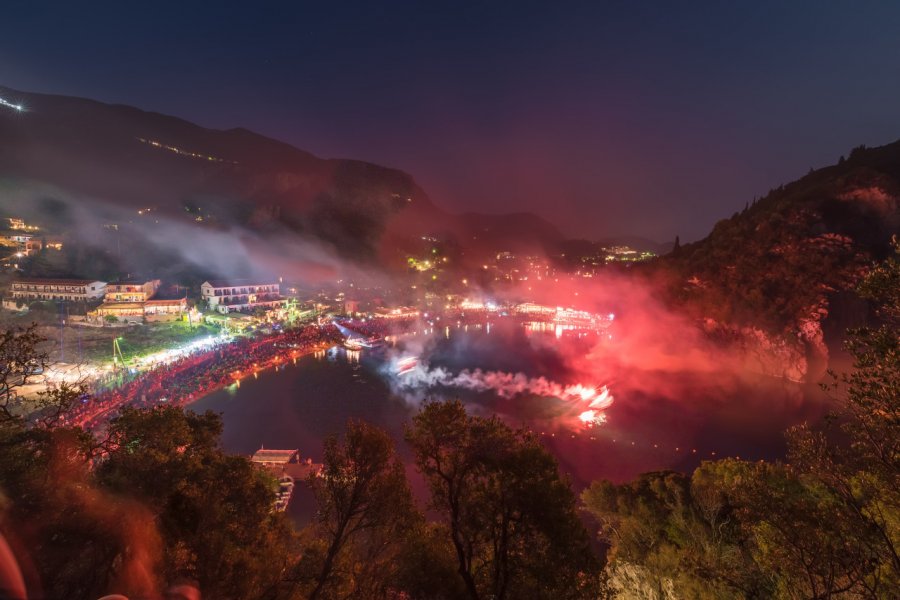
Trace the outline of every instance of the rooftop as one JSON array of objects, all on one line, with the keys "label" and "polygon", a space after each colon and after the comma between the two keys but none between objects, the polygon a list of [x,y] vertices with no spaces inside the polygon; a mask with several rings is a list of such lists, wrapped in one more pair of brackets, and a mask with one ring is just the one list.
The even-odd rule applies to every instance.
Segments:
[{"label": "rooftop", "polygon": [[266,449],[262,448],[254,453],[251,460],[257,463],[276,463],[283,464],[291,462],[292,459],[296,459],[299,455],[299,450],[297,449],[292,450]]},{"label": "rooftop", "polygon": [[209,285],[215,288],[238,287],[272,285],[277,285],[278,281],[268,281],[264,279],[259,280],[253,279],[216,279],[206,281]]},{"label": "rooftop", "polygon": [[156,298],[147,300],[144,304],[149,305],[169,305],[186,303],[186,297],[179,298]]},{"label": "rooftop", "polygon": [[109,282],[108,285],[125,286],[142,286],[148,283],[158,282],[158,279],[153,279],[135,278],[137,279],[116,280],[118,281]]},{"label": "rooftop", "polygon": [[93,283],[101,283],[105,285],[105,282],[94,279],[65,279],[43,278],[22,278],[12,282],[15,284],[52,285],[76,285],[74,286],[87,285]]}]

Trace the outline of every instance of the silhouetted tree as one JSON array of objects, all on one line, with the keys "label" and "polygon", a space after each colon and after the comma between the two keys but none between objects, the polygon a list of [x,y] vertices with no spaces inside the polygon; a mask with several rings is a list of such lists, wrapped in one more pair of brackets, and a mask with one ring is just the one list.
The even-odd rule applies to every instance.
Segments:
[{"label": "silhouetted tree", "polygon": [[0,421],[9,421],[22,418],[17,409],[20,398],[20,390],[33,382],[34,378],[43,372],[49,364],[49,354],[40,346],[45,340],[37,331],[37,324],[32,324],[25,328],[8,328],[0,334]]},{"label": "silhouetted tree", "polygon": [[524,430],[513,430],[497,419],[469,416],[460,402],[427,402],[407,431],[406,437],[413,449],[417,467],[427,481],[431,494],[431,508],[441,514],[457,558],[457,571],[471,600],[490,598],[579,598],[596,597],[599,589],[598,564],[589,547],[587,535],[576,514],[574,496],[568,483],[559,475],[556,461],[532,434]]},{"label": "silhouetted tree", "polygon": [[325,441],[322,473],[311,475],[308,481],[315,493],[318,506],[317,521],[320,544],[318,556],[305,556],[306,562],[313,562],[314,579],[309,599],[359,596],[382,597],[391,585],[399,546],[407,531],[418,523],[403,465],[396,455],[392,440],[387,433],[364,422],[350,420],[342,440],[333,435]]},{"label": "silhouetted tree", "polygon": [[636,565],[652,583],[670,586],[678,596],[700,598],[900,598],[900,328],[900,246],[894,240],[896,255],[872,269],[859,288],[862,294],[876,302],[881,326],[850,330],[847,347],[854,360],[853,372],[836,376],[830,389],[842,391],[841,410],[826,421],[824,431],[804,425],[788,431],[789,464],[730,460],[706,462],[689,478],[676,473],[651,473],[621,486],[597,481],[582,495],[587,508],[599,521],[601,538],[610,545],[611,572],[621,565]]},{"label": "silhouetted tree", "polygon": [[[894,238],[895,254],[872,270],[861,283],[860,290],[864,296],[874,301],[882,324],[878,327],[865,327],[852,330],[845,346],[855,361],[853,372],[833,375],[833,383],[826,388],[842,393],[841,410],[822,432],[806,426],[794,428],[789,435],[791,459],[807,474],[819,481],[844,511],[856,537],[866,542],[874,570],[860,583],[874,595],[900,596],[900,245]],[[850,444],[833,443],[828,430],[837,423]]]},{"label": "silhouetted tree", "polygon": [[276,587],[293,558],[294,536],[284,514],[273,512],[275,484],[271,477],[245,457],[225,454],[218,445],[222,426],[220,417],[210,412],[200,415],[174,407],[161,407],[150,410],[127,409],[109,425],[108,456],[98,467],[96,477],[101,486],[122,498],[130,498],[152,514],[163,543],[162,571],[165,582],[187,577],[196,580],[205,597],[244,599],[262,597]]}]

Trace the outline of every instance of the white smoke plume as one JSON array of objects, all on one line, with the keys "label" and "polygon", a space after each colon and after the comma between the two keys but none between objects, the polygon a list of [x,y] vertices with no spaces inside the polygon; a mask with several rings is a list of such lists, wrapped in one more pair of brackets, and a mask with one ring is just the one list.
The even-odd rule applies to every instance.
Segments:
[{"label": "white smoke plume", "polygon": [[465,369],[456,374],[443,367],[432,367],[408,357],[404,359],[390,361],[384,370],[394,392],[410,400],[421,397],[429,390],[439,387],[458,388],[479,392],[489,391],[504,399],[511,399],[521,395],[529,395],[555,398],[572,403],[580,410],[579,419],[586,423],[599,423],[603,421],[602,412],[613,403],[614,398],[606,386],[597,387],[583,384],[565,384],[542,377],[530,377],[523,373],[512,373],[497,371],[473,370]]}]

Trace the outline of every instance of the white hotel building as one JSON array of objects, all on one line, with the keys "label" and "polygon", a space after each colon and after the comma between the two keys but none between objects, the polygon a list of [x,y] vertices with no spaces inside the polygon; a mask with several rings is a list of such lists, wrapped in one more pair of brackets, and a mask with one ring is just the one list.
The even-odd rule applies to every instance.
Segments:
[{"label": "white hotel building", "polygon": [[101,281],[70,279],[20,279],[11,284],[11,295],[14,300],[32,301],[43,300],[74,301],[92,301],[102,299],[105,295],[107,284]]},{"label": "white hotel building", "polygon": [[211,280],[204,282],[201,286],[201,298],[206,300],[210,309],[223,313],[246,311],[261,307],[266,308],[275,308],[282,305],[285,301],[280,294],[280,285],[276,283],[262,283],[251,280]]}]

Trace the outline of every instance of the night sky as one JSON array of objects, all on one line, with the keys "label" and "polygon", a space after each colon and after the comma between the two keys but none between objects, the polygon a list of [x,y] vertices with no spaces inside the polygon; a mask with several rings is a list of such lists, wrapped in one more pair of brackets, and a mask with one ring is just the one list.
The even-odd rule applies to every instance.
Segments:
[{"label": "night sky", "polygon": [[182,2],[177,3],[97,2],[18,2],[5,4],[0,22],[0,84],[22,90],[83,96],[176,115],[212,128],[247,127],[325,157],[352,157],[400,168],[412,173],[436,203],[452,210],[506,211],[531,210],[549,218],[569,234],[592,237],[637,233],[661,241],[702,237],[718,219],[729,216],[751,199],[816,167],[831,164],[857,144],[878,145],[900,139],[900,2],[745,2],[642,2],[359,2]]}]

